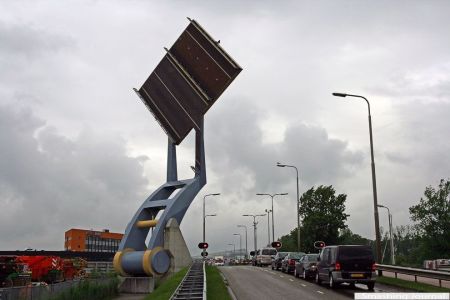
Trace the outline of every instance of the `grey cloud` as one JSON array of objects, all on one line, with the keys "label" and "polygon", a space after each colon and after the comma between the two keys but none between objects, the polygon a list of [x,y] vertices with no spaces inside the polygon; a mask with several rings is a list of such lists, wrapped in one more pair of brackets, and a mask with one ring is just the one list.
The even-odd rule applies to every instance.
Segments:
[{"label": "grey cloud", "polygon": [[0,39],[2,42],[0,45],[0,53],[3,58],[7,57],[9,60],[12,57],[23,57],[27,59],[35,59],[43,54],[54,53],[61,49],[69,46],[73,46],[73,42],[70,38],[50,33],[42,29],[38,29],[31,25],[19,24],[7,24],[0,21]]},{"label": "grey cloud", "polygon": [[[211,146],[207,151],[212,170],[224,181],[223,186],[226,190],[229,185],[233,191],[237,187],[255,191],[263,191],[274,189],[280,185],[285,184],[288,178],[294,178],[288,172],[282,171],[275,166],[277,161],[298,166],[302,182],[309,185],[318,184],[324,184],[340,176],[348,175],[353,169],[361,164],[363,158],[361,152],[354,152],[349,150],[346,143],[340,140],[330,138],[325,129],[315,126],[309,126],[302,123],[291,125],[286,129],[283,142],[267,144],[262,142],[262,131],[258,124],[265,114],[252,106],[244,100],[227,99],[228,104],[221,109],[220,114],[223,118],[213,120],[207,129],[207,140]],[[250,182],[250,186],[241,186],[238,182],[243,180]]]},{"label": "grey cloud", "polygon": [[0,204],[2,208],[0,212],[0,243],[2,249],[23,248],[30,246],[51,249],[61,249],[64,231],[73,227],[92,228],[111,228],[121,232],[124,228],[127,219],[146,194],[147,181],[143,176],[143,164],[145,157],[129,157],[126,153],[125,142],[122,138],[112,135],[101,135],[89,129],[83,129],[79,136],[72,140],[61,135],[53,128],[46,126],[44,122],[35,116],[27,109],[15,109],[5,106],[0,106],[0,143],[2,149],[0,153]]}]

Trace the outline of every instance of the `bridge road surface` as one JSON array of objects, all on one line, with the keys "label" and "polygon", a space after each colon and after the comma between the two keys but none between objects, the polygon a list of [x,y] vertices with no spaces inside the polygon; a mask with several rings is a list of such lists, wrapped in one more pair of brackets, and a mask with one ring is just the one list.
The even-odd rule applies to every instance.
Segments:
[{"label": "bridge road surface", "polygon": [[[354,293],[360,292],[365,293],[369,292],[365,285],[357,285],[353,288],[343,284],[334,289],[329,289],[325,283],[319,286],[312,280],[303,280],[292,275],[273,270],[270,268],[265,268],[249,266],[225,266],[220,268],[220,270],[227,280],[230,287],[238,300],[268,300],[277,299],[281,300],[300,299],[309,300],[324,299],[328,300],[333,299],[354,299]],[[376,284],[374,292],[402,292],[400,290],[389,287]]]}]

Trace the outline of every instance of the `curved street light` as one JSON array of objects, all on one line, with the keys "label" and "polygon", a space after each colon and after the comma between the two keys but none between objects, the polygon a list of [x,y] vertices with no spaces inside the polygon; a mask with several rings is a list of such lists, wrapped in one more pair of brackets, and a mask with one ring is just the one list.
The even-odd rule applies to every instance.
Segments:
[{"label": "curved street light", "polygon": [[[205,233],[205,229],[206,217],[209,216],[217,216],[216,214],[212,214],[208,215],[205,214],[205,201],[206,197],[211,196],[217,196],[221,194],[219,193],[214,193],[212,194],[208,194],[203,197],[203,243],[207,242],[206,241]],[[203,249],[203,252],[206,252],[206,249]]]},{"label": "curved street light", "polygon": [[297,247],[297,251],[300,252],[300,237],[301,239],[300,232],[300,211],[299,213],[300,207],[299,187],[299,175],[297,167],[292,165],[282,164],[278,162],[277,163],[277,167],[288,167],[293,168],[296,170],[297,190],[297,205],[296,209],[297,225],[298,225],[297,230],[297,240],[298,238]]},{"label": "curved street light", "polygon": [[247,237],[247,226],[245,225],[237,225],[237,227],[244,228],[245,228],[245,241],[246,239],[245,246],[245,259],[249,258],[248,257],[248,253],[247,242],[248,242]]},{"label": "curved street light", "polygon": [[275,240],[274,235],[275,237],[274,230],[274,205],[273,207],[274,200],[273,200],[275,196],[280,195],[288,195],[288,193],[280,193],[272,194],[262,193],[258,193],[255,195],[264,196],[270,196],[271,198],[271,202],[272,206],[271,211],[272,209],[272,242],[276,241]]},{"label": "curved street light", "polygon": [[254,237],[254,241],[255,257],[256,259],[257,245],[257,226],[258,222],[256,222],[256,217],[261,216],[265,216],[265,214],[256,214],[258,215],[250,214],[245,214],[241,216],[253,217]]},{"label": "curved street light", "polygon": [[344,93],[332,93],[333,96],[342,97],[352,97],[364,99],[367,104],[368,108],[369,131],[370,139],[371,162],[372,178],[373,195],[374,209],[375,229],[376,239],[376,243],[377,263],[381,263],[381,241],[379,223],[378,205],[377,198],[376,175],[375,169],[374,154],[373,145],[372,124],[371,119],[370,104],[367,98],[363,97],[363,96]]}]

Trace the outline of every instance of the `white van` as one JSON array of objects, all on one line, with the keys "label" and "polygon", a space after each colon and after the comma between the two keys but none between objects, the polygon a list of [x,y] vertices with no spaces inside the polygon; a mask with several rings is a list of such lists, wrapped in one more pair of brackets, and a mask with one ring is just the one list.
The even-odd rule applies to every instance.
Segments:
[{"label": "white van", "polygon": [[260,250],[259,249],[256,258],[256,265],[259,266],[264,266],[271,265],[272,263],[272,261],[277,253],[277,251],[276,249],[271,247],[267,247]]}]

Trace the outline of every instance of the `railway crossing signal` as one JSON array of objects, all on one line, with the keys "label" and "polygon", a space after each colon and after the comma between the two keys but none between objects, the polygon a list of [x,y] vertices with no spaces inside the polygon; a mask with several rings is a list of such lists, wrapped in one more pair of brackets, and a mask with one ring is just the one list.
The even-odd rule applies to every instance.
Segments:
[{"label": "railway crossing signal", "polygon": [[317,249],[321,249],[325,247],[325,242],[321,241],[318,241],[314,242],[314,248]]},{"label": "railway crossing signal", "polygon": [[199,249],[207,249],[208,247],[208,243],[204,242],[202,242],[198,244]]},{"label": "railway crossing signal", "polygon": [[201,253],[202,258],[203,257],[207,257],[208,256],[208,252],[205,251]]},{"label": "railway crossing signal", "polygon": [[274,241],[276,242],[272,242],[271,246],[274,248],[277,248],[278,249],[282,247],[282,243],[279,241]]}]

